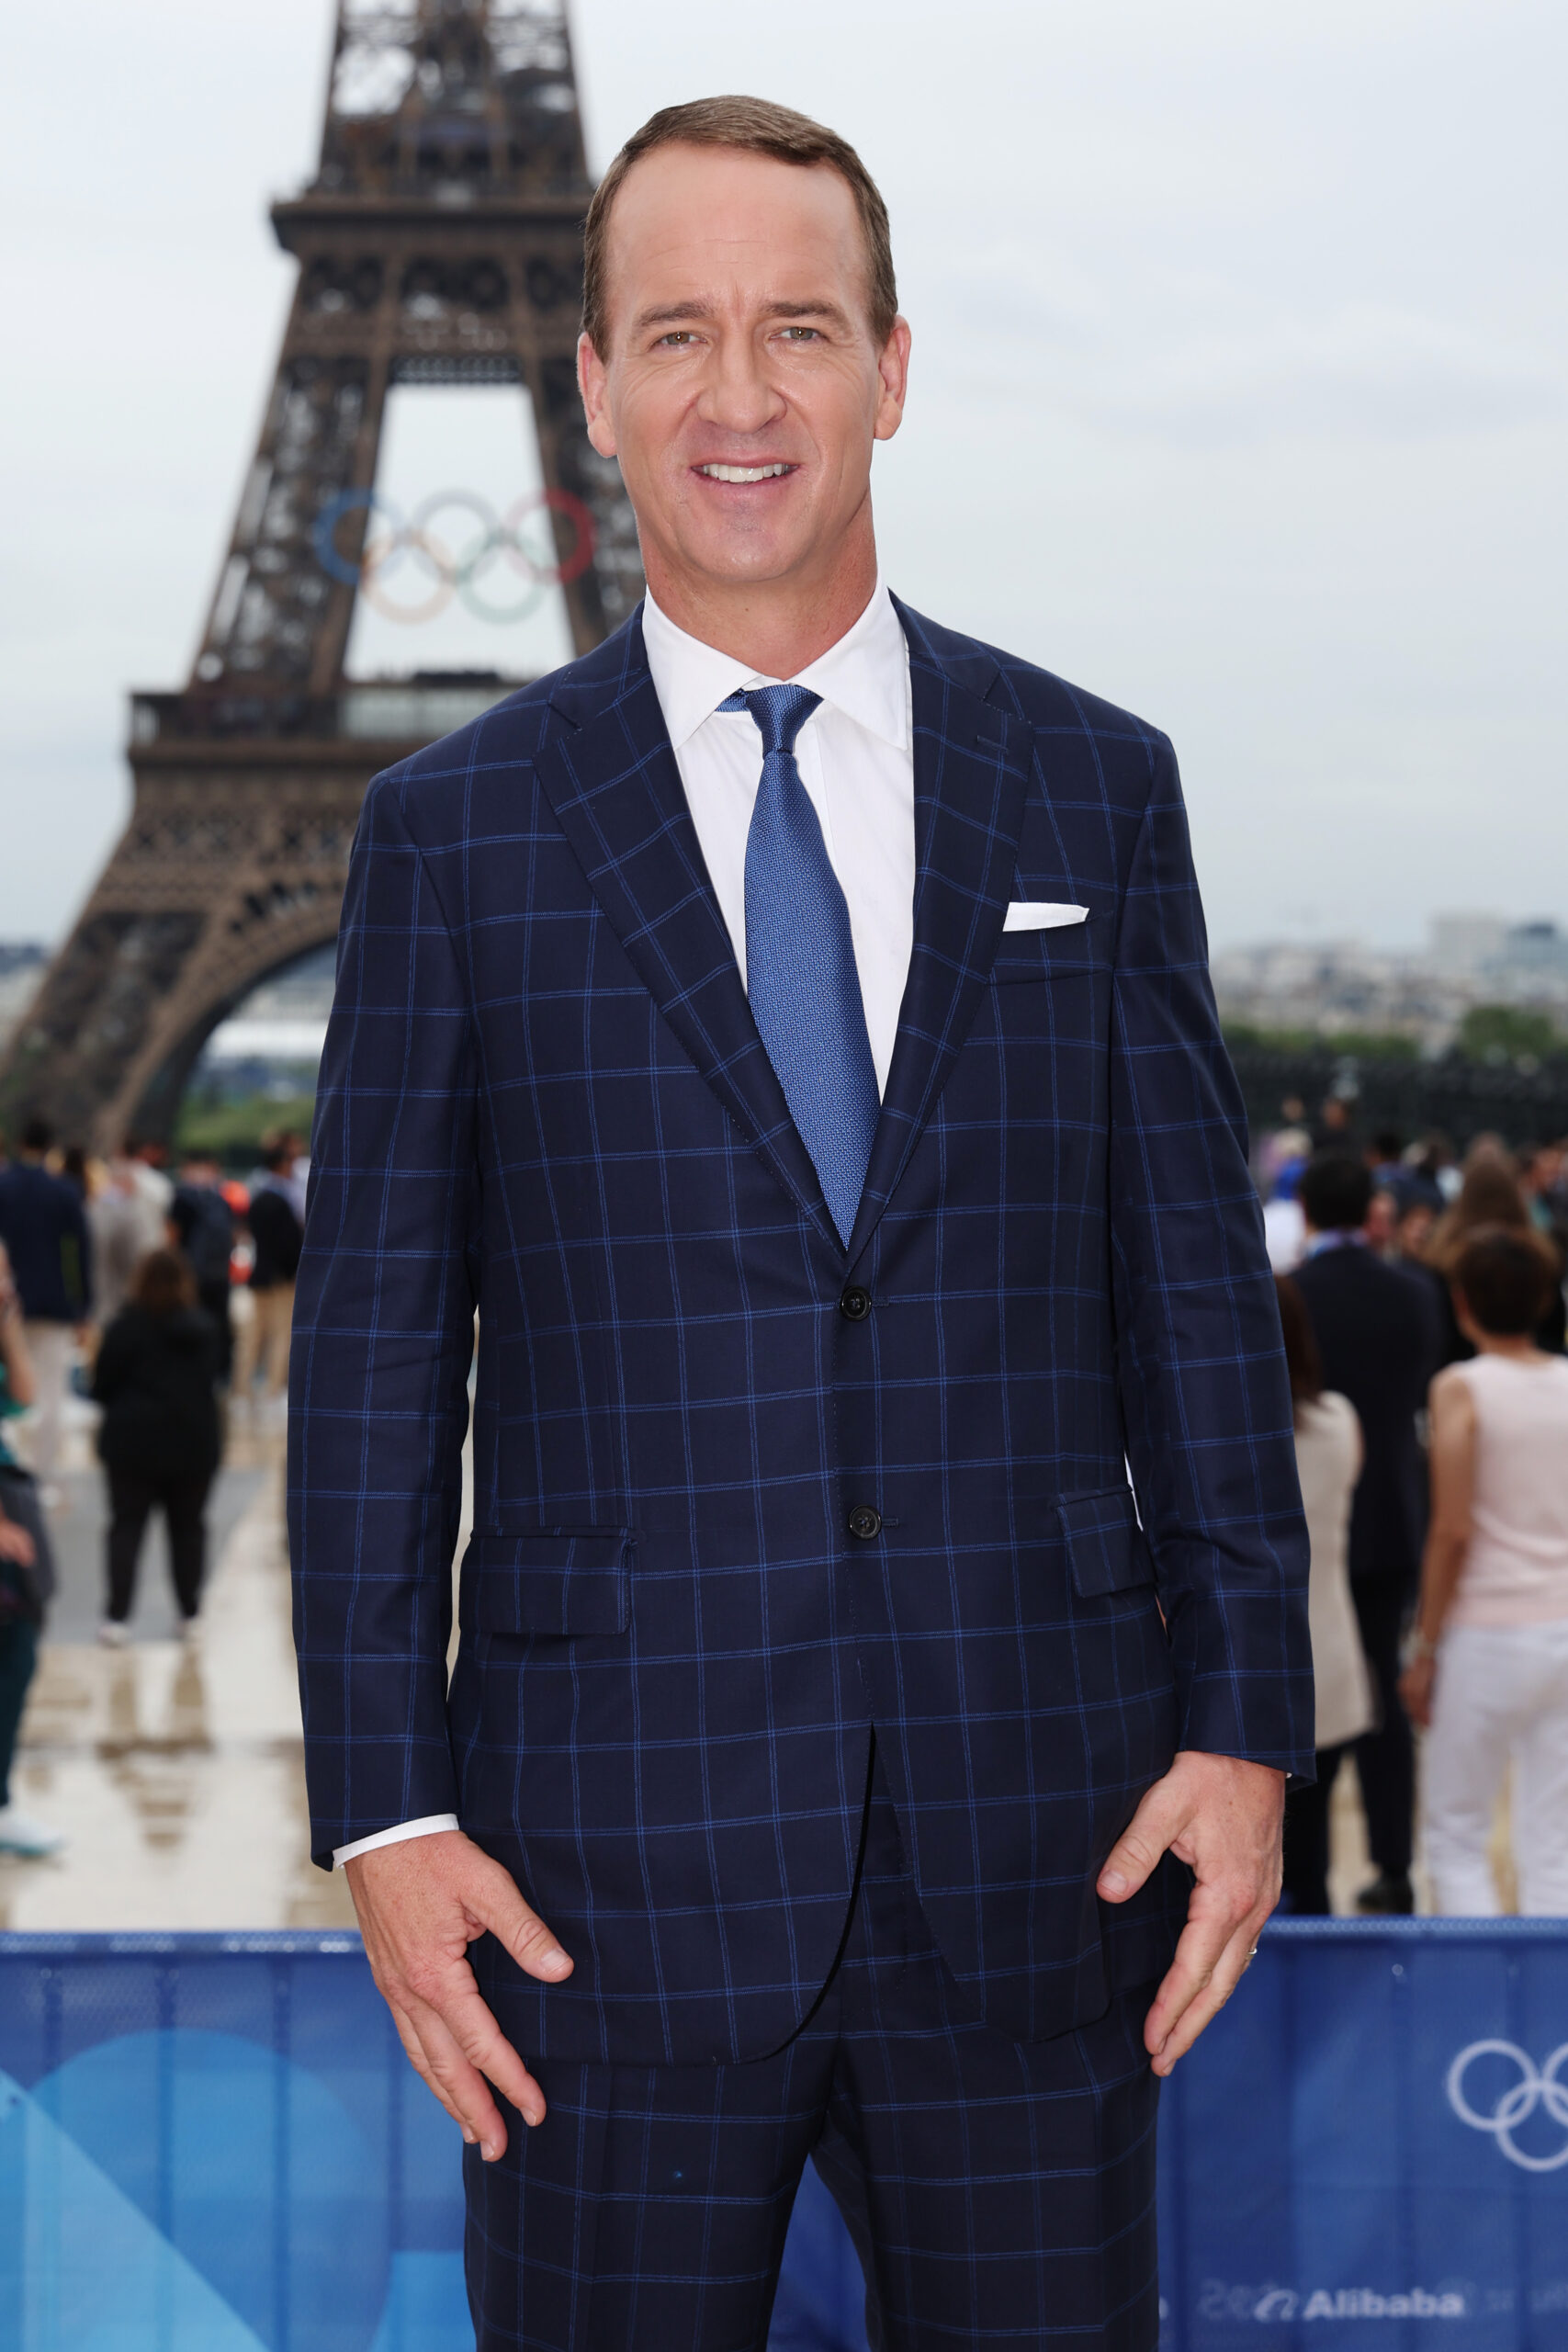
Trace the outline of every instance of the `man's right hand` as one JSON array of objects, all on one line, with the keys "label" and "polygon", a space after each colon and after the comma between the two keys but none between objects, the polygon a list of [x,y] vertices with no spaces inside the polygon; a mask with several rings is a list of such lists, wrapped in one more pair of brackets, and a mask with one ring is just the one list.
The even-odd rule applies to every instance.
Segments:
[{"label": "man's right hand", "polygon": [[528,2125],[539,2124],[547,2110],[542,2091],[503,2034],[479,1993],[466,1953],[469,1943],[489,1930],[527,1973],[549,1984],[570,1974],[573,1963],[523,1897],[508,1872],[459,1831],[438,1831],[377,1849],[347,1861],[345,1870],[375,1982],[388,2003],[410,2062],[487,2162],[495,2162],[506,2151],[507,2132],[491,2084],[520,2111]]}]

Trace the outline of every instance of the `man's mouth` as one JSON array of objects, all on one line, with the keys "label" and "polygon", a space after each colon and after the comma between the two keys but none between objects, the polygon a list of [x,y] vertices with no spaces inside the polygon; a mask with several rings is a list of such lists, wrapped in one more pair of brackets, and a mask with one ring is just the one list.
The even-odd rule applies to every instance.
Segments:
[{"label": "man's mouth", "polygon": [[716,463],[701,463],[694,469],[708,479],[729,483],[750,484],[783,476],[795,469],[794,466],[783,461],[750,467]]}]

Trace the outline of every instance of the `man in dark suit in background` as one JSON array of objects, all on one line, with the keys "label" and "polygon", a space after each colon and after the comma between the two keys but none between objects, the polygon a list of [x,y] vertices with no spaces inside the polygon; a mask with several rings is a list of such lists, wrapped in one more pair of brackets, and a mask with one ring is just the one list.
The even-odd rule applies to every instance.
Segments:
[{"label": "man in dark suit in background", "polygon": [[[1364,1162],[1344,1151],[1320,1152],[1303,1173],[1298,1192],[1308,1232],[1308,1256],[1294,1276],[1308,1310],[1321,1354],[1325,1386],[1348,1397],[1360,1421],[1366,1454],[1353,1502],[1349,1544],[1351,1586],[1366,1652],[1379,1695],[1381,1721],[1354,1745],[1371,1852],[1379,1875],[1358,1898],[1366,1911],[1409,1913],[1415,1907],[1411,1878],[1414,1802],[1414,1757],[1411,1729],[1397,1693],[1404,1624],[1416,1595],[1427,1517],[1426,1464],[1416,1425],[1441,1349],[1431,1284],[1418,1272],[1387,1263],[1363,1242],[1374,1181]],[[1321,1785],[1308,1802],[1326,1806],[1332,1791]]]},{"label": "man in dark suit in background", "polygon": [[54,1482],[64,1430],[64,1406],[77,1340],[91,1313],[93,1302],[91,1242],[82,1198],[75,1187],[51,1171],[46,1161],[56,1139],[47,1123],[34,1118],[23,1129],[17,1160],[0,1170],[0,1239],[6,1244],[15,1284],[22,1305],[26,1342],[34,1375],[36,1405],[29,1434],[29,1460],[43,1499],[51,1505],[59,1499]]},{"label": "man in dark suit in background", "polygon": [[[856,2237],[884,2352],[1005,2341],[1151,2352],[1157,2332],[1153,2155],[1156,2086],[1236,1982],[1276,1894],[1284,1774],[1312,1767],[1303,1535],[1276,1302],[1213,1001],[1174,757],[1163,735],[1042,671],[919,617],[879,582],[869,496],[873,448],[898,426],[908,361],[881,200],[853,150],[804,118],[751,99],[717,99],[656,117],[612,165],[588,219],[581,382],[593,447],[622,468],[640,530],[649,597],[611,640],[372,784],[355,848],[321,1081],[293,1352],[290,1515],[315,1855],[347,1867],[372,1963],[411,2055],[468,2137],[468,2282],[482,2351],[733,2352],[763,2345],[791,2199],[813,2157]],[[474,1510],[452,1684],[446,1667],[475,1308]]]}]

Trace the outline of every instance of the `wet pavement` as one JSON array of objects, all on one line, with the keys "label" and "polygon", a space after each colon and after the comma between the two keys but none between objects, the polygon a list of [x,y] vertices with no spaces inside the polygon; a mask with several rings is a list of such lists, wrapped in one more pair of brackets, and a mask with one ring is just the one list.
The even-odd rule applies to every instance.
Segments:
[{"label": "wet pavement", "polygon": [[62,1509],[51,1517],[60,1583],[13,1770],[13,1799],[26,1812],[67,1833],[65,1851],[41,1862],[0,1856],[0,1929],[28,1930],[331,1927],[353,1923],[352,1906],[343,1875],[320,1872],[310,1861],[299,1712],[289,1624],[288,1575],[282,1525],[283,1440],[280,1430],[236,1431],[209,1506],[209,1567],[197,1642],[178,1642],[161,1525],[149,1533],[128,1647],[106,1650],[95,1638],[102,1609],[104,1495],[83,1427],[73,1430]]}]

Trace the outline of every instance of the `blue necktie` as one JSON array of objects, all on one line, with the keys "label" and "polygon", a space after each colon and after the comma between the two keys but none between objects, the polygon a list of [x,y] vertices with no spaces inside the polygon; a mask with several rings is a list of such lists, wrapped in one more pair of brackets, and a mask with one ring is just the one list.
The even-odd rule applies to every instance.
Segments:
[{"label": "blue necktie", "polygon": [[879,1111],[878,1087],[865,1021],[846,901],[829,861],[818,820],[801,778],[794,749],[799,729],[821,698],[805,687],[785,684],[731,695],[719,708],[750,711],[763,739],[762,769],[747,842],[745,877],[747,988],[752,1013],[802,1140],[816,1167],[830,1215],[847,1248],[863,1188]]}]

